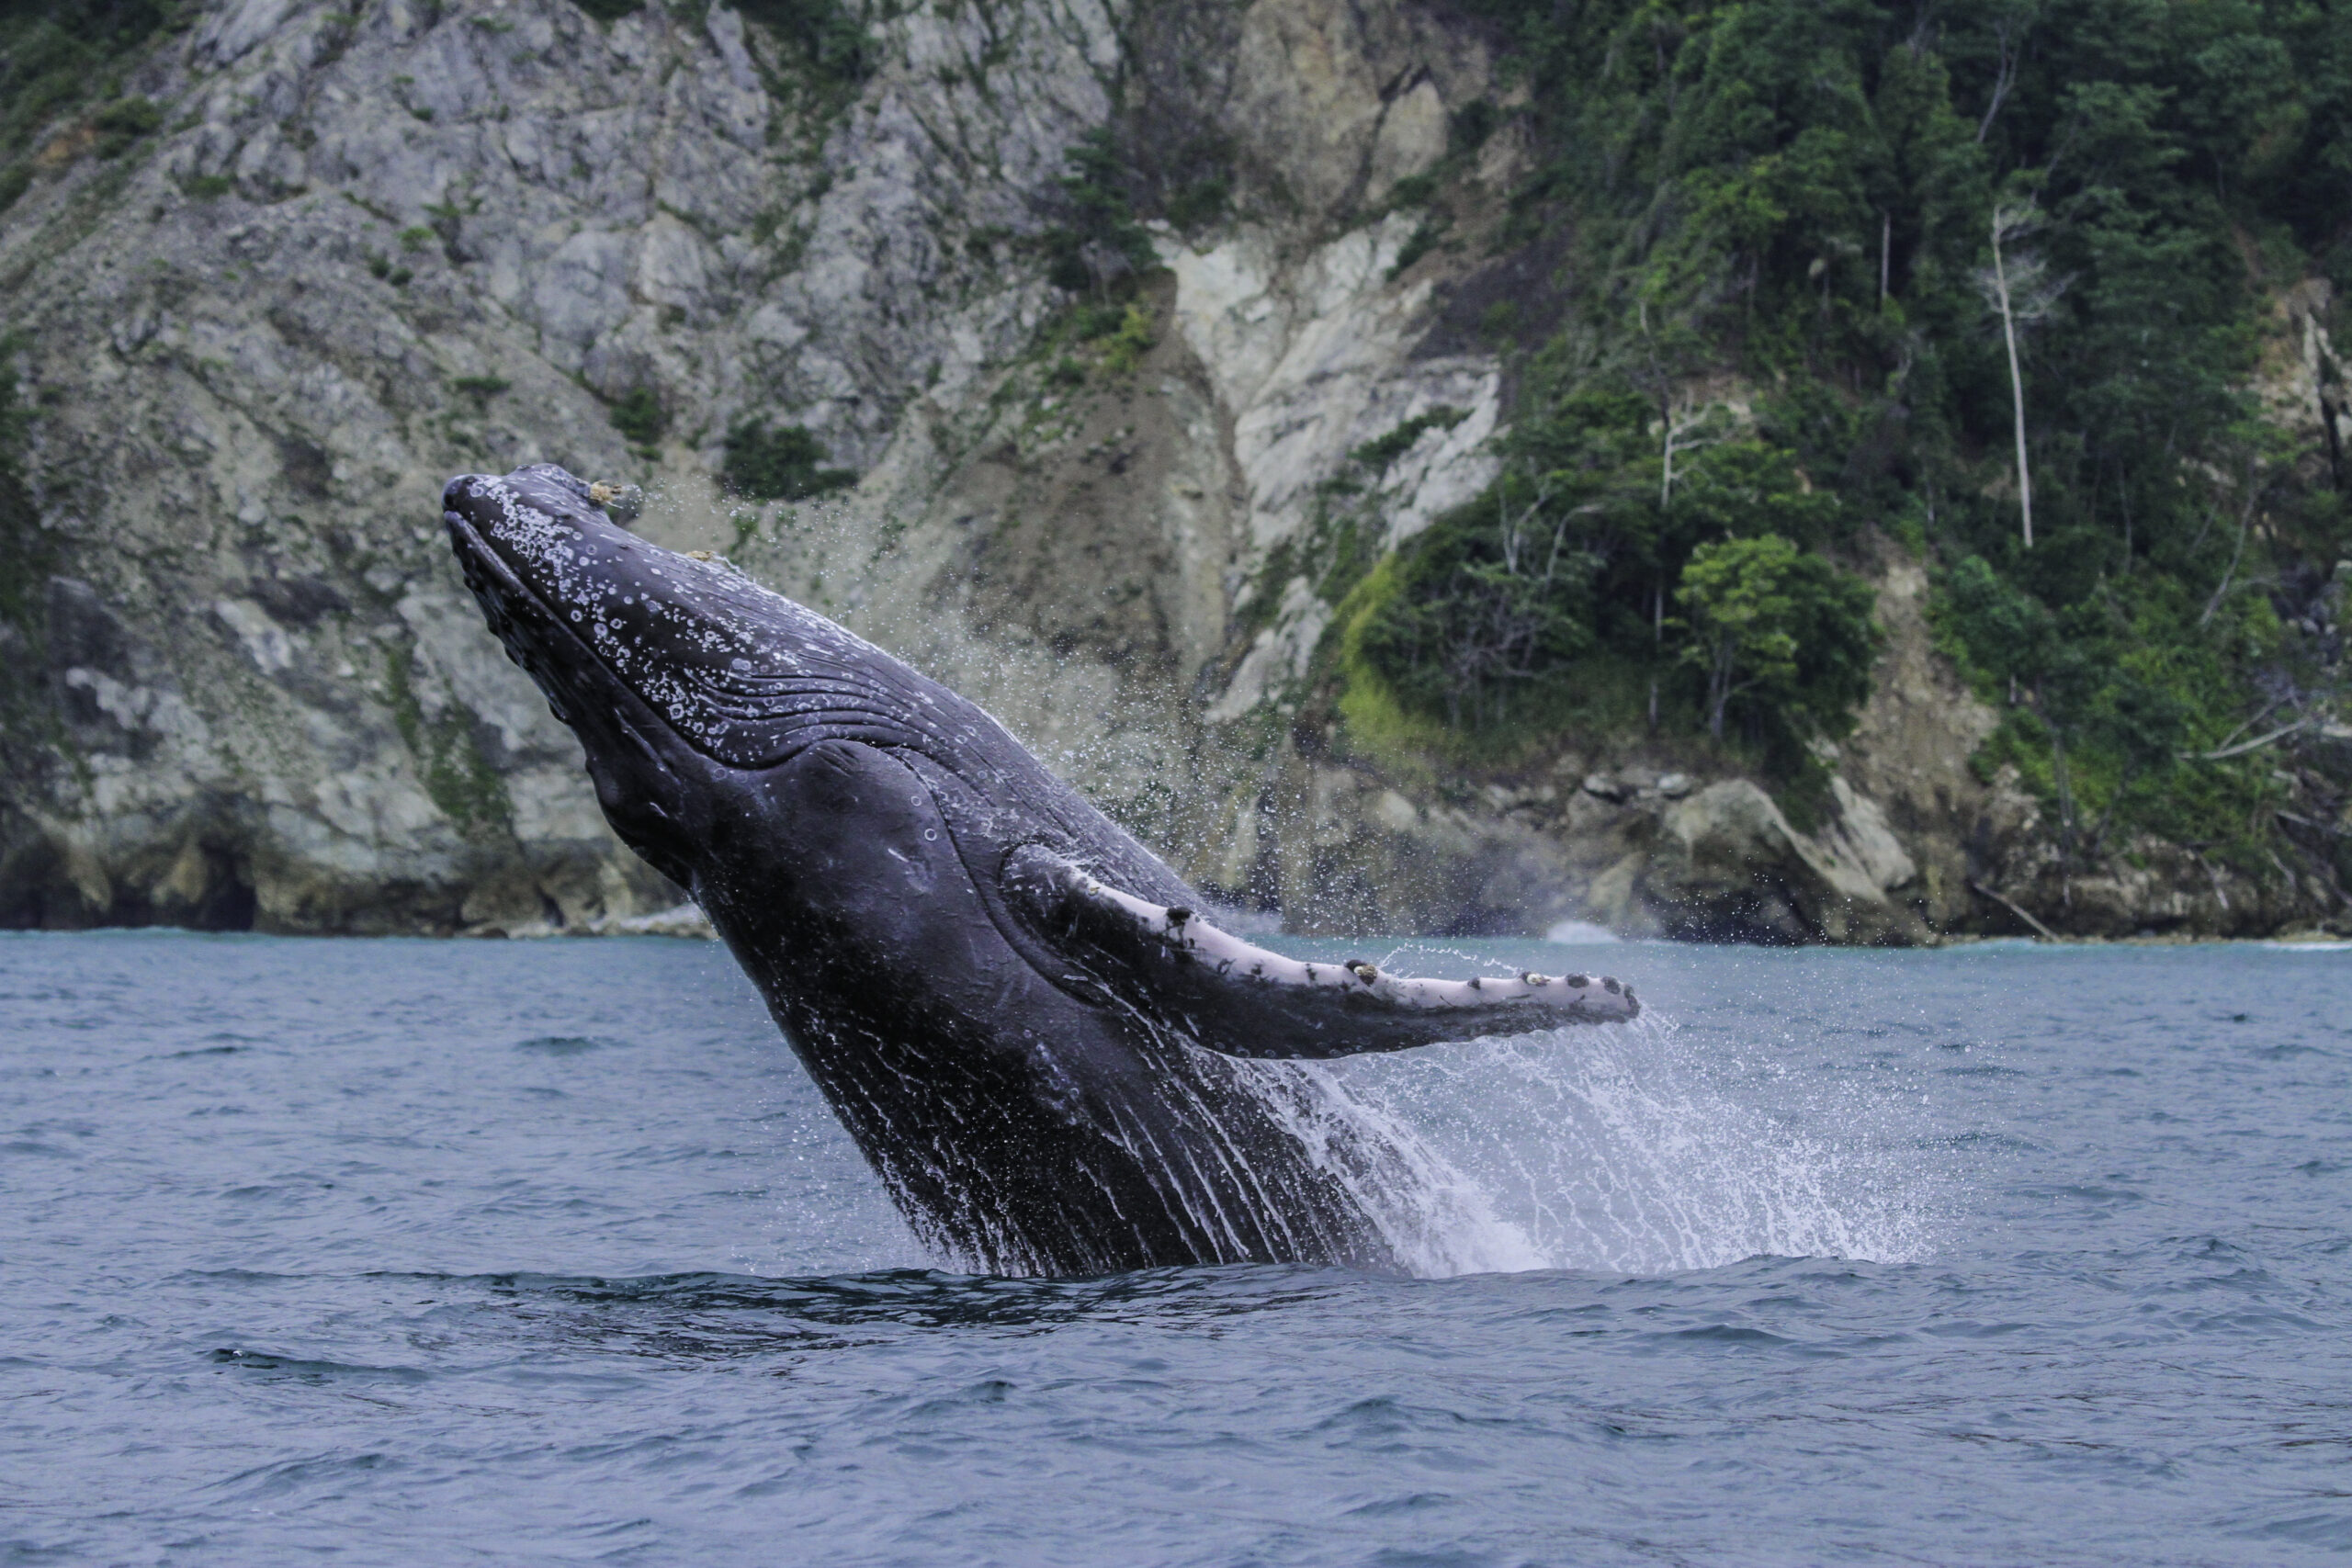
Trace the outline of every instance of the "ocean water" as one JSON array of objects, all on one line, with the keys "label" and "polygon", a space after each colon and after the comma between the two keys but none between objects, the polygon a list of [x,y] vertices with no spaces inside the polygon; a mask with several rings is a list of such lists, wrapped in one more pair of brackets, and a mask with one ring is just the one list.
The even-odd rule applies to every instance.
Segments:
[{"label": "ocean water", "polygon": [[2352,951],[1984,946],[1920,954],[1482,943],[1355,950],[1422,973],[1601,967],[1635,982],[1652,1011],[1639,1026],[1442,1046],[1328,1069],[1351,1113],[1382,1120],[1417,1151],[1422,1190],[1396,1196],[1420,1277],[1251,1266],[1057,1282],[965,1277],[923,1256],[720,949],[661,938],[501,944],[103,933],[0,937],[0,1561],[12,1563],[1373,1564],[2340,1562],[2352,1549]]}]

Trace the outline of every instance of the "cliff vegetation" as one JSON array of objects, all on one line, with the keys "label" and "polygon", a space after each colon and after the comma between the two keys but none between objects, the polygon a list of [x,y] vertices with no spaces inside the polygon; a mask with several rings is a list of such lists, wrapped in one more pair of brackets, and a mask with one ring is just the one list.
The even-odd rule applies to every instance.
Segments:
[{"label": "cliff vegetation", "polygon": [[1413,752],[1509,767],[1570,740],[1703,733],[1718,765],[1754,771],[1806,827],[1871,687],[1882,637],[1860,571],[1893,550],[1928,567],[1937,641],[1999,721],[1973,756],[1979,778],[2021,787],[2045,812],[2053,891],[2151,836],[2261,879],[2349,881],[2342,618],[2352,546],[2332,302],[2352,276],[2352,23],[2326,6],[2100,0],[1934,4],[1480,3],[1505,49],[1496,96],[1454,111],[1452,165],[1503,132],[1524,137],[1531,167],[1496,216],[1436,169],[1416,188],[1420,246],[1457,234],[1492,254],[1537,258],[1468,319],[1506,361],[1515,387],[1494,481],[1336,592],[1326,692],[1356,750],[1407,766]]}]

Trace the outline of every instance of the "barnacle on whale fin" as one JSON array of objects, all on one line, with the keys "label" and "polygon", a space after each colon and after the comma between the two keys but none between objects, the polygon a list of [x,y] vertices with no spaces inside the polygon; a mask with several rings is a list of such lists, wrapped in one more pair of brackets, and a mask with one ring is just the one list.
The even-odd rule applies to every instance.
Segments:
[{"label": "barnacle on whale fin", "polygon": [[624,525],[633,523],[642,513],[644,497],[641,490],[634,485],[595,481],[588,486],[588,498],[593,504],[604,508],[614,521]]}]

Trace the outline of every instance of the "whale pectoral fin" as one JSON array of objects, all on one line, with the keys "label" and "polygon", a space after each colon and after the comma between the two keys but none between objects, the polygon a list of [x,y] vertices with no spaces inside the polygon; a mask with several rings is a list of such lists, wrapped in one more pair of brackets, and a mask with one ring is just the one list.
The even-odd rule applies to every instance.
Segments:
[{"label": "whale pectoral fin", "polygon": [[1387,976],[1367,962],[1297,961],[1253,945],[1182,908],[1154,904],[1120,891],[1041,847],[1028,846],[1008,858],[1003,879],[1008,901],[1070,969],[1056,981],[1091,988],[1223,1054],[1250,1057],[1322,1058],[1574,1024],[1626,1021],[1639,1015],[1640,1005],[1632,989],[1612,979],[1575,976],[1445,981]]}]

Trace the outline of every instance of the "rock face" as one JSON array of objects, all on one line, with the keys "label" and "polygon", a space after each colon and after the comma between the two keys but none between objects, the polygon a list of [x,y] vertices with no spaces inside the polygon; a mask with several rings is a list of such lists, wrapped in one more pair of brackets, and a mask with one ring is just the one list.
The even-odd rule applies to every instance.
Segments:
[{"label": "rock face", "polygon": [[[10,781],[0,920],[56,925],[165,919],[296,931],[452,930],[484,921],[591,921],[678,902],[610,838],[585,788],[571,739],[491,646],[445,555],[435,497],[448,472],[547,457],[603,476],[691,475],[650,525],[675,543],[724,544],[730,525],[707,504],[718,436],[733,418],[779,412],[820,433],[836,462],[876,467],[924,389],[951,400],[1024,346],[1048,303],[1042,280],[996,265],[975,234],[1035,228],[1067,146],[1104,118],[1117,51],[1108,13],[1087,4],[908,16],[878,40],[888,65],[862,91],[817,77],[798,52],[721,6],[695,17],[649,8],[605,27],[568,4],[332,6],[243,0],[209,6],[132,79],[177,128],[112,164],[73,160],[6,213],[0,259],[20,376],[37,412],[25,460],[48,580],[46,624],[19,633],[43,660],[56,728],[41,767]],[[640,457],[607,410],[645,396],[667,435],[639,427]]]},{"label": "rock face", "polygon": [[[871,22],[854,70],[763,20],[785,8],[671,0],[601,22],[564,0],[208,0],[128,76],[164,127],[110,160],[73,123],[51,128],[31,190],[0,215],[0,325],[29,416],[18,491],[0,486],[0,562],[19,575],[0,621],[0,925],[181,922],[303,932],[616,928],[679,902],[605,829],[567,733],[483,630],[441,542],[435,497],[448,473],[547,459],[648,491],[640,528],[668,546],[718,549],[972,694],[1197,880],[1308,930],[1538,931],[1566,918],[1667,935],[1895,942],[2014,919],[1971,884],[2133,930],[2153,908],[2190,930],[2302,919],[2317,893],[2267,905],[2211,868],[2153,866],[2139,883],[2066,883],[2036,860],[2031,802],[1965,766],[1991,721],[1929,652],[1919,570],[1891,550],[1879,574],[1893,651],[1869,711],[1803,831],[1761,789],[1657,750],[1558,758],[1536,777],[1486,784],[1393,778],[1330,755],[1299,716],[1331,610],[1312,586],[1342,539],[1391,547],[1486,486],[1505,404],[1504,369],[1475,324],[1534,264],[1432,243],[1408,183],[1448,155],[1452,117],[1498,90],[1486,36],[1434,6],[1268,0],[1216,11],[1123,0],[947,1]],[[1115,337],[1081,331],[1048,262],[1074,219],[1069,152],[1103,126],[1122,126],[1142,158],[1227,148],[1223,215],[1152,231],[1160,257]],[[730,440],[798,425],[857,486],[822,502],[729,498]],[[1498,214],[1525,160],[1509,130],[1446,165]],[[1373,468],[1351,455],[1403,430],[1409,439]]]},{"label": "rock face", "polygon": [[1432,929],[1450,934],[1538,934],[1564,920],[1600,926],[1629,935],[1695,940],[1907,945],[1934,939],[1918,902],[1919,871],[1877,805],[1838,779],[1831,784],[1834,808],[1814,834],[1796,830],[1770,795],[1746,778],[1723,779],[1691,792],[1688,776],[1639,769],[1521,789],[1489,785],[1474,806],[1422,805],[1351,768],[1313,768],[1313,828],[1292,852],[1284,912],[1303,929],[1335,931]]}]

